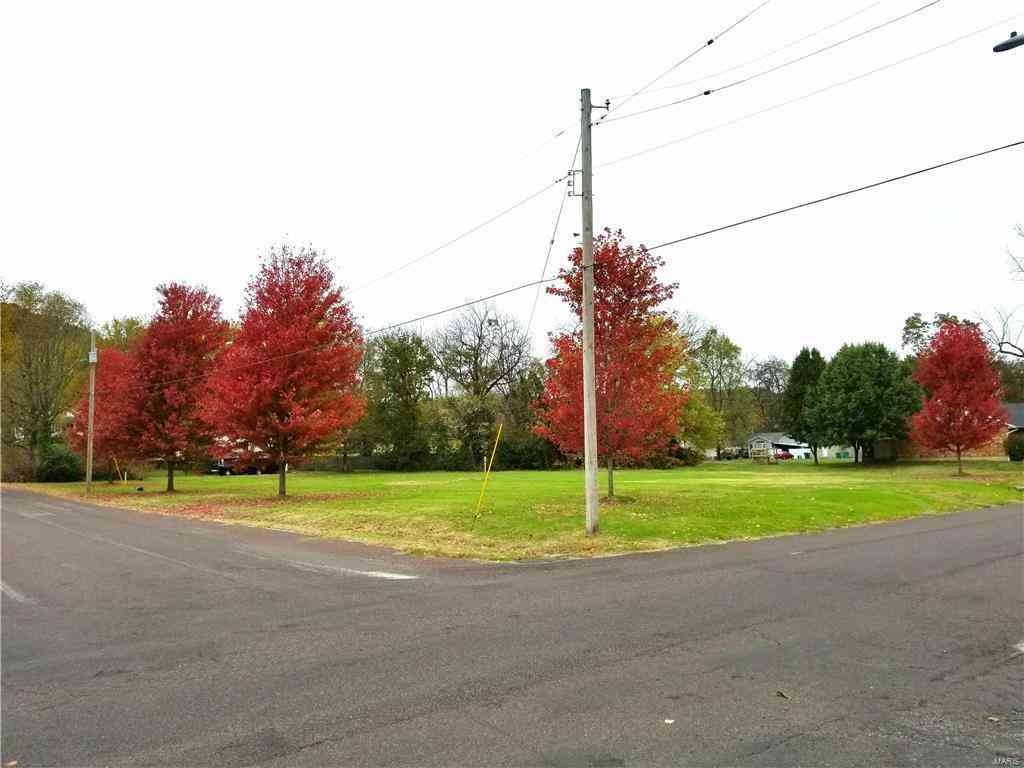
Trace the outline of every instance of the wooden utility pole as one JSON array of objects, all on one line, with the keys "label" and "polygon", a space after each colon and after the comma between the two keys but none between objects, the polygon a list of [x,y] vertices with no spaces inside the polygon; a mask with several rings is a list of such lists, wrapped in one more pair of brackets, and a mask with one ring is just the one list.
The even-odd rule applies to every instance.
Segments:
[{"label": "wooden utility pole", "polygon": [[86,493],[88,494],[92,492],[93,462],[94,414],[95,408],[95,381],[97,358],[97,354],[95,342],[95,333],[90,331],[90,348],[88,360],[89,364],[89,397],[87,427],[86,472]]},{"label": "wooden utility pole", "polygon": [[594,337],[594,283],[592,171],[591,120],[592,109],[590,89],[584,87],[581,91],[581,135],[582,169],[581,173],[583,270],[583,374],[584,400],[584,448],[585,470],[586,534],[596,534],[599,522],[597,475],[596,385]]}]

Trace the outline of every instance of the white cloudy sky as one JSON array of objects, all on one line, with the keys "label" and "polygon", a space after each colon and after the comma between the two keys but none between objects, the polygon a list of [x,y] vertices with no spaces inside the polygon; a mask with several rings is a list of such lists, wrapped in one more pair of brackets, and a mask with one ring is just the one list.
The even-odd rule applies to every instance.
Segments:
[{"label": "white cloudy sky", "polygon": [[[545,140],[577,119],[579,87],[592,87],[595,101],[630,93],[756,4],[754,0],[693,3],[632,2],[410,3],[246,2],[111,3],[11,3],[4,6],[0,35],[3,105],[0,196],[4,281],[35,279],[82,299],[96,320],[153,310],[155,284],[169,280],[200,281],[222,296],[231,314],[262,249],[285,238],[327,250],[343,283],[356,287],[465,231],[565,172],[577,129],[548,144]],[[594,130],[596,226],[622,227],[632,241],[652,244],[1024,137],[1024,48],[997,55],[990,48],[1024,23],[1024,8],[1009,0],[943,0],[933,7],[868,36],[728,91]],[[1024,148],[1014,150],[664,250],[666,279],[680,282],[675,308],[698,312],[727,331],[750,355],[791,357],[805,343],[833,352],[843,341],[879,339],[896,346],[903,318],[912,311],[972,314],[1023,302],[1021,285],[1008,279],[1006,250],[1024,213]],[[538,278],[561,192],[555,187],[506,218],[351,298],[368,328],[376,327]],[[773,0],[752,17],[657,85],[693,80],[756,57],[870,4],[872,0]],[[882,0],[835,28],[726,75],[636,99],[619,114],[673,99],[803,54],[922,5],[926,0]],[[600,164],[721,123],[922,51],[994,23],[990,30],[855,83],[608,168]],[[578,198],[567,206],[552,262],[561,263],[579,230]],[[567,318],[555,299],[542,298],[535,323],[537,341]],[[528,316],[533,294],[528,290],[499,302],[506,311]]]}]

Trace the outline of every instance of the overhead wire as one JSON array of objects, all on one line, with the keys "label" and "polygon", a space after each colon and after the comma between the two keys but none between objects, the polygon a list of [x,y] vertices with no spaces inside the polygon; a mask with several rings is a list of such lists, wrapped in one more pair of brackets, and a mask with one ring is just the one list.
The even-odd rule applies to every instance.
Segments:
[{"label": "overhead wire", "polygon": [[[1024,139],[953,158],[949,160],[863,185],[746,218],[727,224],[704,230],[647,247],[648,252],[672,246],[766,219],[868,190],[1009,149],[1024,146]],[[363,333],[364,338],[389,332],[399,328],[417,323],[533,287],[556,281],[560,278],[556,276],[532,281],[495,292],[485,296],[433,311],[399,322],[380,327]],[[230,371],[243,369],[302,354],[332,348],[332,342],[312,347],[275,355],[228,369]],[[157,382],[152,384],[150,388],[206,378],[215,372]]]},{"label": "overhead wire", "polygon": [[653,85],[688,61],[745,21],[770,2],[772,0],[763,0],[762,2],[735,21],[713,36],[648,82],[628,95],[625,99],[611,107],[596,123],[602,123],[608,116],[624,106],[637,96],[645,92]]},{"label": "overhead wire", "polygon": [[808,92],[691,133],[684,136],[607,161],[597,166],[598,170],[634,159],[765,114],[805,100],[860,80],[930,54],[990,30],[1006,23],[1016,17],[1012,16],[934,46],[851,77]]},{"label": "overhead wire", "polygon": [[758,62],[789,49],[807,40],[844,23],[879,5],[882,0],[875,1],[849,14],[831,22],[785,44],[760,55],[731,66],[722,70],[683,82],[664,85],[647,91],[648,95],[674,89],[701,82],[705,82]]},{"label": "overhead wire", "polygon": [[[906,179],[1008,149],[1024,146],[1023,139],[963,156],[811,200],[767,212],[664,242],[647,248],[651,251],[679,244],[734,228]],[[540,279],[515,286],[475,299],[420,315],[416,317],[367,331],[363,334],[364,338],[381,334],[533,287],[539,288],[558,279],[545,277],[552,249],[566,199],[563,195]],[[701,134],[780,107],[884,70],[968,38],[1005,22],[1001,21],[947,42],[855,77],[737,119],[678,140],[609,162],[599,167],[605,167]],[[568,178],[572,171],[480,224],[433,250],[360,287],[382,280],[463,238],[521,206]],[[334,342],[271,356],[228,369],[239,370],[290,357],[331,348]],[[215,372],[152,383],[147,389],[206,378]],[[764,2],[725,30],[727,31],[765,5],[769,0]],[[915,13],[941,1],[934,0],[911,13]],[[579,141],[570,164],[574,165],[579,149]],[[644,90],[638,89],[634,95]]]},{"label": "overhead wire", "polygon": [[[558,208],[541,273],[541,281],[545,278],[556,239],[565,204],[569,196],[567,188],[561,195],[560,204]],[[529,335],[541,293],[541,286],[538,285],[534,298],[526,327],[525,335]],[[570,173],[572,173],[581,147],[582,133],[578,139],[570,164],[569,162]]]},{"label": "overhead wire", "polygon": [[[466,238],[510,213],[541,195],[549,189],[563,182],[567,176],[561,176],[545,186],[473,227],[426,252],[351,289],[349,293],[354,294],[389,278],[419,263]],[[740,24],[761,8],[768,4],[772,0],[763,0],[760,4],[742,16],[692,52],[674,64],[648,83],[635,91],[632,95],[614,108],[619,109],[632,98],[677,68]],[[556,133],[533,152],[535,152],[561,137],[569,127],[569,125]],[[607,117],[607,112],[602,118]]]},{"label": "overhead wire", "polygon": [[566,175],[562,175],[534,192],[453,238],[448,240],[429,251],[394,268],[350,290],[350,294],[355,293],[395,275],[417,264],[462,240],[505,216],[538,197],[553,187],[559,185],[566,179]]},{"label": "overhead wire", "polygon": [[768,68],[735,80],[721,86],[700,90],[688,96],[668,102],[614,117],[603,122],[607,124],[640,116],[672,107],[748,83],[841,46],[915,15],[942,2],[942,0],[930,0],[925,4],[905,13],[882,22],[843,39],[797,57],[785,61]]},{"label": "overhead wire", "polygon": [[727,224],[667,241],[646,249],[651,251],[685,242],[772,217],[836,199],[898,181],[903,180],[936,170],[1012,148],[1024,146],[1024,139],[958,157],[926,167],[818,198],[764,213]]}]

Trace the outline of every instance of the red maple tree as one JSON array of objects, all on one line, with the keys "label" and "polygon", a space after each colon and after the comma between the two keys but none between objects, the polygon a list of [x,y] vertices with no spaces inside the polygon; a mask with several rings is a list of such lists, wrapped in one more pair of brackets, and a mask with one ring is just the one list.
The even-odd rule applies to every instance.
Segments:
[{"label": "red maple tree", "polygon": [[159,307],[134,352],[130,375],[131,380],[125,410],[124,433],[135,455],[145,458],[159,458],[165,462],[167,473],[167,492],[174,491],[174,469],[182,462],[201,457],[214,439],[213,427],[203,415],[202,406],[208,396],[209,379],[228,338],[229,327],[220,314],[220,299],[202,288],[171,282],[157,288],[160,298]]},{"label": "red maple tree", "polygon": [[[595,356],[598,454],[608,466],[608,495],[614,496],[614,462],[628,457],[638,461],[664,448],[678,432],[680,416],[689,395],[674,382],[680,356],[674,319],[658,307],[672,297],[676,284],[666,285],[657,280],[657,271],[664,262],[643,248],[625,244],[621,231],[606,230],[595,239]],[[580,454],[583,450],[582,328],[552,336],[553,357],[546,362],[545,388],[535,408],[541,423],[535,431],[558,446],[563,452]],[[559,272],[562,284],[548,288],[548,292],[561,297],[578,317],[582,318],[582,249],[576,248],[570,256],[570,265]]]},{"label": "red maple tree", "polygon": [[911,419],[911,437],[916,444],[930,449],[955,453],[958,461],[958,474],[963,474],[962,455],[964,451],[982,446],[1006,428],[1008,416],[1000,401],[1001,389],[999,376],[992,366],[990,352],[977,326],[967,323],[945,323],[916,362],[914,377],[927,393],[923,406]]},{"label": "red maple tree", "polygon": [[[99,349],[96,371],[93,450],[96,465],[107,465],[109,470],[123,471],[126,462],[135,457],[134,449],[126,437],[127,407],[132,379],[131,375],[132,359],[130,354],[115,347]],[[74,410],[74,418],[68,429],[68,438],[70,446],[84,455],[86,450],[89,396],[87,386]],[[107,472],[112,479],[114,472]]]},{"label": "red maple tree", "polygon": [[225,440],[224,447],[241,453],[244,460],[258,455],[274,459],[278,467],[280,496],[286,495],[286,466],[316,451],[361,417],[365,405],[356,391],[358,367],[362,358],[362,335],[325,259],[313,249],[284,246],[269,251],[258,273],[247,286],[241,324],[227,355],[212,381],[214,393],[206,410]]}]

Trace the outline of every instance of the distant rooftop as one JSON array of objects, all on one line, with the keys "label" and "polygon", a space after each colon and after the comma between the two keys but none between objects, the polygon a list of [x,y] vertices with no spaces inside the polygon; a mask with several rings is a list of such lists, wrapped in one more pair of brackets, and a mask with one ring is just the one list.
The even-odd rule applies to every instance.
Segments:
[{"label": "distant rooftop", "polygon": [[762,439],[766,440],[774,445],[802,447],[807,444],[800,441],[784,433],[778,432],[761,432],[751,435],[748,442],[758,439]]},{"label": "distant rooftop", "polygon": [[1008,422],[1011,426],[1018,427],[1024,427],[1024,402],[1008,402],[1003,404],[1009,414]]}]

